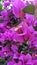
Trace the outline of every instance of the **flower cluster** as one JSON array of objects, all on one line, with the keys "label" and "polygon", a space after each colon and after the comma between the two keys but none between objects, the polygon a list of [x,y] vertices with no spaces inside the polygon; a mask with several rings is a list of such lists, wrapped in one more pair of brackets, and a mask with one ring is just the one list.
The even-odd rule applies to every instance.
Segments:
[{"label": "flower cluster", "polygon": [[[25,1],[27,2],[20,0],[6,0],[2,1],[0,0],[0,65],[37,65],[37,6],[36,2],[37,2],[36,0],[34,1]],[[35,9],[34,14],[30,14],[26,12],[24,12],[26,6],[27,7],[29,5],[33,5]]]}]

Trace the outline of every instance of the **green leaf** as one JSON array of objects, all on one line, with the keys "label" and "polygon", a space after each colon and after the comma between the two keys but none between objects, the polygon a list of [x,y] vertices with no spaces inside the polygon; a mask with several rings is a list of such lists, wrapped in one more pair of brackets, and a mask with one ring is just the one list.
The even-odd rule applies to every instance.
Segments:
[{"label": "green leaf", "polygon": [[2,4],[0,2],[0,11],[4,10],[2,8]]},{"label": "green leaf", "polygon": [[0,0],[0,1],[1,1],[2,0]]},{"label": "green leaf", "polygon": [[23,10],[25,13],[34,14],[35,8],[35,6],[30,4],[23,9]]},{"label": "green leaf", "polygon": [[0,58],[0,65],[7,65],[7,60],[6,62],[5,58]]},{"label": "green leaf", "polygon": [[34,30],[37,31],[37,26],[34,26]]},{"label": "green leaf", "polygon": [[2,0],[0,0],[0,1],[4,1]]},{"label": "green leaf", "polygon": [[0,22],[3,22],[5,20],[1,20],[0,18]]}]

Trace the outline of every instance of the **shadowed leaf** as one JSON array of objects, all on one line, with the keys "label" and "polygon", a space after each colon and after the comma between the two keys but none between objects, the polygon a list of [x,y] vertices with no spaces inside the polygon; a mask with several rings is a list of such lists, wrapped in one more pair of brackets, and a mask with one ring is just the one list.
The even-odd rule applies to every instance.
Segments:
[{"label": "shadowed leaf", "polygon": [[34,5],[29,4],[29,5],[24,8],[23,10],[25,13],[34,14],[35,9]]}]

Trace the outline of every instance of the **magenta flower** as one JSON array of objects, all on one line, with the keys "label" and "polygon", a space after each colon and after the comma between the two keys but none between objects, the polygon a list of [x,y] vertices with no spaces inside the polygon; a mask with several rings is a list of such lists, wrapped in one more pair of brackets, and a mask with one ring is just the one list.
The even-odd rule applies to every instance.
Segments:
[{"label": "magenta flower", "polygon": [[[34,15],[28,14],[26,14],[26,20],[28,21],[26,21],[29,26],[34,24]],[[32,21],[33,21],[33,22],[32,23]]]},{"label": "magenta flower", "polygon": [[[18,18],[20,17],[23,18],[24,16],[24,14],[22,10],[25,6],[25,5],[21,0],[17,0],[17,3],[16,0],[12,3],[13,5],[13,11],[14,15]],[[19,2],[19,6],[18,4]]]},{"label": "magenta flower", "polygon": [[37,26],[37,19],[34,23],[34,26]]},{"label": "magenta flower", "polygon": [[6,47],[0,46],[0,57],[7,57],[13,54],[12,53],[9,49],[10,48]]},{"label": "magenta flower", "polygon": [[16,26],[15,30],[14,28],[15,32],[13,36],[13,39],[16,41],[20,42],[24,42],[23,41],[28,39],[29,33],[27,24],[24,22],[22,22],[19,26],[18,24],[18,29]]},{"label": "magenta flower", "polygon": [[[34,11],[34,15],[26,13],[23,12],[23,10],[25,7],[26,6],[29,4],[34,5],[36,7],[37,7],[37,3],[36,5],[37,1],[36,0],[32,1],[28,1],[26,0],[26,2],[21,0],[7,0],[9,1],[5,0],[4,1],[0,1],[0,58],[5,58],[4,59],[6,60],[7,64],[8,65],[37,65],[37,13],[35,17],[35,13]],[[1,63],[1,59],[0,60],[0,65],[3,65]]]},{"label": "magenta flower", "polygon": [[5,8],[10,5],[10,2],[8,1],[4,1],[4,5],[3,5]]},{"label": "magenta flower", "polygon": [[16,45],[12,45],[12,47],[11,48],[14,53],[16,53],[18,50],[18,46]]}]

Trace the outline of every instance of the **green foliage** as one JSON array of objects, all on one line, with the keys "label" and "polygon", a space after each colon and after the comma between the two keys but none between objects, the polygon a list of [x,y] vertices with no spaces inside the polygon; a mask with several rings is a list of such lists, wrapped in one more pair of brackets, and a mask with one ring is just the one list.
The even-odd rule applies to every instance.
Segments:
[{"label": "green foliage", "polygon": [[2,8],[2,4],[0,2],[0,11],[4,10]]},{"label": "green foliage", "polygon": [[0,0],[0,1],[1,1],[2,0]]},{"label": "green foliage", "polygon": [[37,26],[34,26],[34,30],[37,31]]},{"label": "green foliage", "polygon": [[4,1],[2,0],[0,0],[0,1]]},{"label": "green foliage", "polygon": [[4,21],[0,19],[0,22],[2,22]]},{"label": "green foliage", "polygon": [[7,65],[7,61],[3,58],[0,58],[0,65]]},{"label": "green foliage", "polygon": [[30,4],[23,9],[23,10],[25,13],[34,14],[35,8],[35,6]]}]

